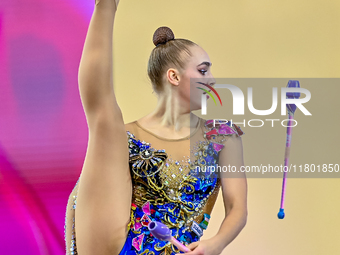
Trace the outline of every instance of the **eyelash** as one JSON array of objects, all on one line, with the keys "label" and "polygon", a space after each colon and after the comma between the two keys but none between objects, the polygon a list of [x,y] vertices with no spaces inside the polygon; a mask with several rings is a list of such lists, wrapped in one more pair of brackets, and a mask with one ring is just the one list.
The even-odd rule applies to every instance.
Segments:
[{"label": "eyelash", "polygon": [[206,70],[199,70],[199,71],[202,75],[206,75],[204,74],[208,71]]}]

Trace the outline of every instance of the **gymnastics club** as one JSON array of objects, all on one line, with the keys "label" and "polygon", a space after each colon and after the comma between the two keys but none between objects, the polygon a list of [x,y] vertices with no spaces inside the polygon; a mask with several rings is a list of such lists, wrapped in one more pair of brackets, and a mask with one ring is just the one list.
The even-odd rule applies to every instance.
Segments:
[{"label": "gymnastics club", "polygon": [[[282,189],[281,200],[281,204],[280,209],[278,215],[277,215],[279,219],[283,219],[285,217],[284,208],[285,193],[286,187],[286,181],[288,165],[289,162],[290,150],[292,135],[292,129],[291,125],[294,118],[294,114],[296,110],[296,105],[294,104],[287,104],[288,113],[289,117],[289,121],[287,127],[286,146],[285,153],[284,168],[285,170],[283,176]],[[295,80],[289,80],[287,87],[290,88],[300,88],[300,86],[299,81]],[[294,92],[289,92],[286,94],[286,98],[291,99],[296,99],[300,97],[300,93],[298,92],[292,93]]]},{"label": "gymnastics club", "polygon": [[181,251],[185,252],[189,252],[192,251],[172,236],[171,233],[170,229],[164,224],[160,222],[155,221],[151,221],[148,225],[148,228],[152,235],[156,237],[158,239],[162,241],[169,241],[174,245]]}]

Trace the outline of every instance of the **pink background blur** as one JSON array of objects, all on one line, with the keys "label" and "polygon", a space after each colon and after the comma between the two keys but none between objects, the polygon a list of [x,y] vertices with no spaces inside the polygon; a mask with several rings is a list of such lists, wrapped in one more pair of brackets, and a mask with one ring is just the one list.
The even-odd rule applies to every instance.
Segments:
[{"label": "pink background blur", "polygon": [[86,149],[87,139],[87,127],[78,91],[77,72],[87,28],[93,9],[92,1],[70,0],[51,1],[47,0],[12,0],[0,2],[0,254],[64,254],[64,218],[67,199],[80,173]]}]

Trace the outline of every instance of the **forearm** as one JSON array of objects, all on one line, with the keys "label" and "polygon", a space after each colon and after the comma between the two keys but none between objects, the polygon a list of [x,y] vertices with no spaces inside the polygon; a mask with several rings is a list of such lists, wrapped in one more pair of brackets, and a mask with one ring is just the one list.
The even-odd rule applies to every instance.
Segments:
[{"label": "forearm", "polygon": [[88,29],[80,63],[78,75],[79,88],[81,97],[85,112],[98,106],[107,95],[112,96],[113,92],[113,76],[112,78],[113,69],[112,50],[113,40],[112,36],[116,9],[114,0],[101,0],[95,7]]},{"label": "forearm", "polygon": [[212,239],[214,239],[214,243],[216,243],[217,249],[222,252],[222,250],[234,240],[244,227],[246,224],[247,218],[247,214],[245,210],[243,209],[238,209],[234,207],[230,211],[223,221],[218,232]]}]

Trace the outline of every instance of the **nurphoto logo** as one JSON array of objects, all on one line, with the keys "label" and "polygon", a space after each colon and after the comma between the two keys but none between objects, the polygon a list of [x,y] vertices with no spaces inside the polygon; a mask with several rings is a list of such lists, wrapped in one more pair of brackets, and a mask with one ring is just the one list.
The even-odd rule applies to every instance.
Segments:
[{"label": "nurphoto logo", "polygon": [[[311,92],[304,88],[299,88],[299,81],[289,81],[288,86],[286,87],[281,87],[281,115],[283,116],[287,115],[287,108],[288,110],[288,114],[294,114],[291,109],[294,108],[294,113],[297,108],[306,116],[312,116],[312,115],[303,104],[309,102],[311,98]],[[245,96],[242,90],[237,86],[229,84],[217,84],[213,87],[204,83],[198,82],[199,84],[207,86],[210,90],[214,92],[219,100],[222,107],[222,101],[219,95],[215,89],[227,89],[231,92],[233,100],[233,115],[244,115],[245,105]],[[253,102],[253,87],[247,87],[247,104],[249,111],[255,115],[262,116],[267,116],[272,114],[278,109],[278,87],[272,87],[272,106],[268,109],[255,109]],[[201,115],[207,115],[207,94],[213,99],[216,105],[216,100],[211,92],[202,88],[196,87],[206,92],[206,94],[202,94],[201,99]],[[248,125],[251,127],[260,127],[264,125],[264,121],[260,119],[253,119],[248,121]],[[291,126],[293,121],[297,126],[297,120],[287,119],[280,122],[285,127]],[[274,124],[274,121],[280,121],[279,119],[265,119],[265,121],[271,121],[273,128]],[[260,125],[252,125],[252,123],[259,121]],[[300,98],[300,93],[305,94],[305,98]],[[246,125],[245,120],[243,122],[233,123]],[[288,121],[288,125],[283,124]]]}]

